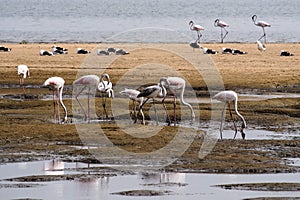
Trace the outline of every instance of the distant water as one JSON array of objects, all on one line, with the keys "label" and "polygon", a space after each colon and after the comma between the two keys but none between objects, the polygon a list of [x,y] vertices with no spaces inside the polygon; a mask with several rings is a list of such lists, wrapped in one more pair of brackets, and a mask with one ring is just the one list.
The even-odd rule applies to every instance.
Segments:
[{"label": "distant water", "polygon": [[251,19],[252,14],[256,14],[259,20],[267,21],[272,27],[266,29],[268,42],[300,42],[300,0],[237,0],[132,0],[1,0],[0,7],[0,42],[20,42],[24,40],[30,42],[150,42],[188,42],[196,39],[196,33],[189,30],[188,22],[193,19],[196,24],[201,24],[204,28],[202,42],[216,42],[220,40],[220,28],[214,27],[213,23],[216,18],[226,21],[229,25],[229,33],[224,42],[255,42],[262,33],[262,29],[254,25]]}]

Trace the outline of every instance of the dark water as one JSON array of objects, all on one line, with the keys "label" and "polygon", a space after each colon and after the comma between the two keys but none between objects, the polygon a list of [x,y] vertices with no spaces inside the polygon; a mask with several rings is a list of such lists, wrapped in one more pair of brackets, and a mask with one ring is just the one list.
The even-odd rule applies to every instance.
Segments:
[{"label": "dark water", "polygon": [[[226,21],[230,25],[228,35],[224,42],[254,42],[259,38],[262,33],[261,28],[254,25],[251,19],[252,14],[258,15],[258,20],[263,20],[268,22],[273,26],[266,29],[269,42],[300,42],[300,0],[294,0],[285,1],[279,0],[254,0],[250,1],[246,0],[228,0],[224,1],[220,0],[137,0],[49,0],[11,0],[7,1],[1,0],[0,7],[0,25],[1,29],[0,36],[0,42],[20,42],[24,40],[30,42],[106,42],[104,41],[123,42],[188,42],[195,39],[196,33],[189,31],[188,21],[192,20],[206,28],[203,34],[202,42],[214,42],[219,41],[220,33],[220,29],[212,25],[216,18]],[[110,38],[118,33],[117,37]],[[157,27],[154,29],[149,29],[149,27]],[[124,37],[123,31],[127,32]],[[131,34],[127,34],[129,30]]]}]

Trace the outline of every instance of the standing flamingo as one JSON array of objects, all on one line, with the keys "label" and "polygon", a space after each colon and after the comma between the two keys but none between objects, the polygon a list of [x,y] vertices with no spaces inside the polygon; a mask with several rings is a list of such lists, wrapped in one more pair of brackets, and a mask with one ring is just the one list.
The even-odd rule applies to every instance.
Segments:
[{"label": "standing flamingo", "polygon": [[[191,120],[195,121],[195,114],[192,107],[189,103],[185,102],[183,98],[184,93],[186,84],[185,80],[179,77],[162,77],[160,80],[161,85],[165,87],[167,91],[167,93],[164,97],[162,101],[163,104],[166,111],[167,113],[167,110],[164,102],[167,96],[173,95],[174,97],[174,123],[176,126],[176,91],[179,90],[180,90],[180,103],[186,106],[190,109],[191,113]],[[169,122],[168,126],[171,123],[169,115],[167,114]]]},{"label": "standing flamingo", "polygon": [[[73,82],[73,85],[81,85],[84,87],[76,94],[75,98],[79,104],[85,116],[85,119],[87,119],[89,123],[90,121],[90,90],[94,88],[96,88],[101,92],[106,92],[104,91],[103,90],[103,85],[107,85],[107,84],[110,86],[106,89],[113,94],[111,81],[110,84],[108,84],[106,80],[104,84],[103,82],[103,77],[109,76],[107,74],[103,74],[100,79],[97,75],[86,75],[81,77]],[[78,99],[78,97],[87,87],[88,89],[88,111],[87,113]],[[105,106],[104,104],[103,106],[105,110],[106,115],[107,119],[108,117]],[[114,95],[109,95],[112,96]]]},{"label": "standing flamingo", "polygon": [[[125,95],[134,102],[132,104],[132,109],[134,113],[135,120],[134,122],[135,124],[137,120],[136,103],[139,102],[140,102],[140,106],[143,101],[143,97],[138,98],[137,96],[140,94],[140,91],[133,89],[129,89],[125,88],[124,90],[119,93]],[[130,115],[132,115],[132,112],[130,112]],[[142,114],[143,116],[143,113],[141,113]],[[142,112],[142,110],[140,111]]]},{"label": "standing flamingo", "polygon": [[237,127],[233,118],[232,113],[230,107],[230,102],[234,101],[234,108],[237,115],[241,118],[242,122],[241,134],[243,139],[245,139],[245,135],[244,130],[246,127],[246,122],[243,116],[238,112],[237,105],[238,97],[236,92],[232,91],[222,91],[218,93],[212,98],[225,103],[224,108],[222,112],[222,115],[220,129],[220,135],[222,140],[223,125],[222,124],[223,122],[224,112],[226,108],[226,103],[227,103],[231,118],[233,122],[235,131],[234,139],[235,139],[237,132]]},{"label": "standing flamingo", "polygon": [[254,14],[252,17],[252,20],[256,26],[258,26],[262,27],[263,31],[263,35],[257,40],[262,40],[260,39],[264,38],[266,44],[266,36],[265,29],[263,28],[267,27],[271,27],[272,26],[268,23],[264,21],[260,21],[256,22],[257,18],[256,14],[255,16]]},{"label": "standing flamingo", "polygon": [[[94,75],[87,75],[83,76],[73,82],[73,85],[81,85],[84,87],[76,94],[75,98],[80,106],[85,116],[85,119],[87,119],[89,123],[90,121],[90,90],[94,88],[97,88],[99,84],[100,80],[100,79],[98,76]],[[78,99],[78,97],[87,87],[88,89],[88,112],[87,114],[82,105]]]},{"label": "standing flamingo", "polygon": [[[103,106],[106,117],[107,119],[108,117],[108,116],[106,108],[106,98],[114,98],[114,94],[112,82],[111,83],[110,78],[108,74],[102,74],[101,79],[100,77],[100,82],[98,86],[98,90],[100,91],[102,99],[102,106]],[[105,78],[107,80],[102,80]]]},{"label": "standing flamingo", "polygon": [[65,112],[64,122],[68,121],[67,120],[67,110],[62,100],[62,93],[64,85],[65,82],[63,78],[59,77],[52,77],[50,78],[49,78],[44,82],[43,87],[46,87],[53,91],[54,112],[54,118],[55,122],[57,117],[58,120],[58,123],[62,123],[60,122],[60,118],[59,103],[60,103],[63,108]]},{"label": "standing flamingo", "polygon": [[159,83],[160,84],[156,85],[149,86],[143,89],[137,96],[137,98],[143,97],[147,99],[142,103],[140,104],[139,109],[139,113],[141,113],[142,117],[142,124],[146,125],[145,124],[144,115],[142,111],[142,108],[146,102],[150,99],[154,100],[153,101],[154,109],[156,118],[156,122],[158,126],[158,118],[155,105],[155,101],[154,99],[158,97],[164,97],[166,94],[166,90],[164,86]]},{"label": "standing flamingo", "polygon": [[[220,27],[221,29],[221,43],[223,43],[223,41],[227,35],[228,33],[228,32],[225,28],[225,27],[229,27],[229,26],[226,22],[222,21],[221,21],[218,19],[216,19],[214,23],[215,28],[216,27]],[[225,32],[225,33],[224,37],[223,35],[223,28]]]},{"label": "standing flamingo", "polygon": [[202,36],[201,32],[200,31],[204,30],[204,27],[203,27],[199,25],[195,25],[193,21],[190,21],[189,23],[191,32],[192,31],[196,31],[197,33],[197,38],[195,42],[196,43],[200,43],[200,39]]},{"label": "standing flamingo", "polygon": [[18,75],[20,79],[19,82],[21,88],[22,86],[23,92],[24,96],[25,95],[24,80],[26,77],[30,78],[30,74],[29,69],[26,65],[18,65],[17,69]]}]

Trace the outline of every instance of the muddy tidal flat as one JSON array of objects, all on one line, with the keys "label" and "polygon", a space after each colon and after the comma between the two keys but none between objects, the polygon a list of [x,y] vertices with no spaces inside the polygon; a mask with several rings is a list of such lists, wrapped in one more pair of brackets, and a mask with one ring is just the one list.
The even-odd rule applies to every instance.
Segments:
[{"label": "muddy tidal flat", "polygon": [[[224,44],[203,44],[204,47],[220,51],[214,55],[205,55],[198,49],[193,49],[187,44],[137,44],[111,43],[89,44],[54,44],[68,49],[67,55],[39,56],[40,49],[51,50],[53,44],[3,44],[13,50],[9,52],[0,52],[0,125],[0,169],[7,170],[10,166],[25,165],[41,166],[37,174],[33,171],[17,174],[23,168],[11,167],[17,173],[1,174],[0,193],[6,195],[8,199],[28,198],[35,199],[47,199],[47,196],[20,193],[21,188],[40,188],[51,189],[56,181],[64,189],[66,180],[73,183],[72,190],[84,182],[99,184],[95,189],[103,192],[91,195],[90,198],[104,196],[108,199],[122,199],[122,196],[163,196],[167,199],[203,198],[208,199],[222,199],[222,195],[235,191],[233,199],[297,199],[300,195],[299,191],[300,163],[300,44],[267,44],[266,52],[260,52],[255,44],[232,43]],[[141,115],[138,115],[137,123],[134,123],[134,115],[130,115],[133,102],[119,93],[126,88],[141,89],[152,84],[157,84],[161,76],[181,76],[187,81],[184,99],[191,104],[196,114],[196,120],[191,123],[189,109],[177,101],[176,108],[177,125],[174,127],[173,98],[167,98],[166,104],[172,123],[167,127],[165,111],[160,99],[156,99],[156,107],[159,121],[157,125],[152,102],[145,104],[144,110],[146,125],[141,125]],[[75,91],[72,82],[82,75],[94,74],[99,75],[108,73],[114,86],[115,98],[105,101],[109,118],[105,117],[99,93],[93,93],[90,125],[85,121],[78,104],[74,99]],[[223,89],[236,91],[239,95],[238,109],[247,122],[246,139],[242,140],[239,131],[233,141],[234,128],[228,111],[226,114],[222,141],[219,135],[220,114],[219,103],[211,100],[211,95]],[[56,125],[53,116],[53,102],[52,91],[41,87],[45,80],[53,76],[59,76],[65,79],[65,86],[63,92],[63,101],[68,111],[68,121]],[[25,79],[25,95],[19,85],[17,67],[20,63],[29,66],[31,77]],[[210,125],[214,123],[213,145],[204,157],[198,155],[205,143]],[[207,182],[209,188],[214,188],[209,193],[196,192],[194,185],[207,174],[209,180],[216,180],[220,177],[220,181]],[[97,55],[98,49],[105,50],[110,47],[124,49],[130,53],[125,55]],[[248,53],[242,55],[222,54],[222,47],[239,49]],[[79,97],[83,105],[87,109],[87,90]],[[83,48],[92,52],[85,55],[77,54],[77,48]],[[295,56],[279,56],[281,50],[291,51]],[[122,183],[122,178],[134,182],[131,188]],[[183,179],[176,179],[169,174],[185,175]],[[240,131],[241,120],[235,116]],[[163,152],[156,159],[153,152]],[[19,196],[8,195],[11,189]],[[129,168],[126,164],[134,164],[134,171]],[[142,159],[135,159],[135,155],[143,155]],[[236,181],[227,177],[237,176]],[[45,169],[45,163],[53,167]],[[120,187],[112,186],[120,181]],[[65,112],[61,109],[61,119]],[[257,180],[249,177],[258,176]],[[261,191],[256,196],[254,191]],[[150,169],[139,171],[139,166],[143,169]],[[121,151],[114,151],[115,147]],[[223,194],[215,196],[209,194]],[[166,164],[160,161],[167,160]],[[77,168],[76,163],[82,166]],[[170,148],[164,152],[165,147]]]}]

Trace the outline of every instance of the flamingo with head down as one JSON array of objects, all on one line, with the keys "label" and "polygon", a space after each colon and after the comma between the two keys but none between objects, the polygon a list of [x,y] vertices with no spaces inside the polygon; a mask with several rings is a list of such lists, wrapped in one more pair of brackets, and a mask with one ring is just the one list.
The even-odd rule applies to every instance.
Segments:
[{"label": "flamingo with head down", "polygon": [[[67,110],[62,100],[62,95],[64,84],[65,82],[63,78],[59,77],[52,77],[50,78],[49,78],[44,82],[43,87],[45,87],[49,88],[49,90],[53,91],[54,112],[54,118],[55,122],[57,118],[59,124],[67,121]],[[60,103],[64,110],[65,114],[64,120],[61,123],[60,118],[60,114],[59,103]]]},{"label": "flamingo with head down", "polygon": [[245,139],[245,134],[244,130],[246,127],[246,122],[244,118],[238,111],[237,104],[238,100],[238,96],[236,92],[232,91],[222,91],[218,93],[212,98],[225,103],[224,108],[222,112],[222,115],[220,129],[220,136],[222,140],[223,125],[222,124],[223,122],[224,112],[226,108],[226,103],[228,106],[228,107],[232,121],[233,121],[235,132],[234,138],[236,137],[237,131],[237,127],[233,118],[233,116],[230,108],[230,104],[233,100],[234,104],[235,113],[237,114],[237,115],[242,121],[242,127],[240,131],[241,131],[242,138]]},{"label": "flamingo with head down", "polygon": [[[75,96],[76,101],[77,101],[80,106],[83,112],[86,120],[87,119],[89,123],[90,121],[90,99],[91,89],[95,88],[99,90],[102,96],[102,98],[106,98],[107,95],[110,99],[114,97],[114,93],[112,87],[112,83],[110,82],[109,75],[104,73],[101,77],[101,78],[96,75],[86,75],[79,78],[73,82],[73,85],[82,85],[83,87]],[[78,97],[87,87],[88,89],[88,109],[87,113],[78,99]],[[108,117],[105,104],[106,100],[101,100],[104,102],[102,103],[106,117],[107,119]],[[106,81],[102,80],[105,78],[109,79]]]},{"label": "flamingo with head down", "polygon": [[29,69],[27,65],[18,65],[17,70],[19,78],[19,83],[21,88],[22,86],[23,92],[24,96],[25,94],[24,81],[27,77],[30,78],[30,74]]}]

